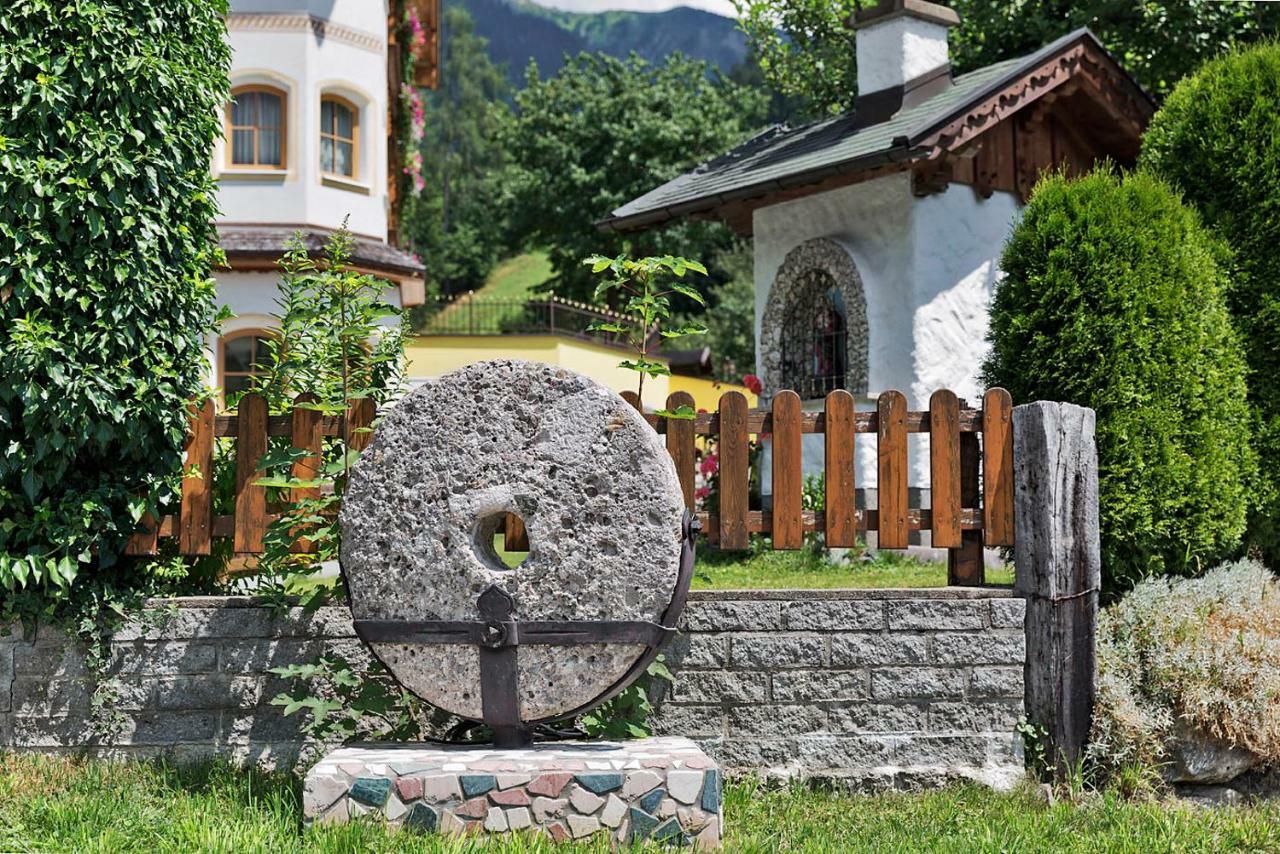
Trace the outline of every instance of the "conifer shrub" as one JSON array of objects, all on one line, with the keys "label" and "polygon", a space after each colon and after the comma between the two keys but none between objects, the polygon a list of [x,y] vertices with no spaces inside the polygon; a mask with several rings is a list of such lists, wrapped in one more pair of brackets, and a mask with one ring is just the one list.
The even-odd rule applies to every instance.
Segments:
[{"label": "conifer shrub", "polygon": [[186,400],[201,387],[204,368],[203,337],[213,318],[214,189],[208,163],[227,93],[230,52],[225,35],[224,0],[5,0],[0,12],[0,325],[0,599],[50,595],[65,599],[80,578],[110,576],[147,502],[156,500],[181,458]]},{"label": "conifer shrub", "polygon": [[1280,566],[1280,43],[1272,42],[1213,60],[1177,85],[1154,118],[1144,138],[1140,163],[1177,187],[1200,212],[1204,222],[1231,246],[1233,257],[1228,304],[1243,344],[1250,369],[1249,398],[1256,416],[1255,443],[1261,465],[1248,532],[1249,543],[1259,548],[1269,566]]},{"label": "conifer shrub", "polygon": [[1053,175],[1042,180],[1006,244],[1001,264],[1005,274],[994,293],[989,337],[992,348],[984,369],[987,383],[1007,387],[1016,403],[1048,399],[1075,403],[1096,410],[1104,586],[1114,593],[1151,574],[1196,572],[1237,551],[1244,531],[1248,481],[1253,473],[1243,356],[1225,307],[1221,247],[1166,184],[1144,173],[1123,176],[1106,168],[1075,180]]},{"label": "conifer shrub", "polygon": [[1161,764],[1170,760],[1169,747],[1180,729],[1191,730],[1220,744],[1244,748],[1271,764],[1280,762],[1280,582],[1258,562],[1248,559],[1223,565],[1196,579],[1151,579],[1141,582],[1126,597],[1100,612],[1097,639],[1098,694],[1094,710],[1089,755],[1105,769]]}]

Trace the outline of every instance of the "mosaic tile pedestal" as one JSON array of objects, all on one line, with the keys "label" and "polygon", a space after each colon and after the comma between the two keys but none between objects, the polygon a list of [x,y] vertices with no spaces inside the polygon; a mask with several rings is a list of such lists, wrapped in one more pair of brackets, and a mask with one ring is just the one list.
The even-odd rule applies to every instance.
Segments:
[{"label": "mosaic tile pedestal", "polygon": [[502,750],[490,746],[400,745],[349,746],[331,752],[311,769],[304,783],[304,814],[307,822],[339,822],[366,815],[382,816],[389,823],[417,833],[472,834],[531,832],[545,834],[558,841],[608,837],[617,844],[651,841],[718,849],[723,825],[720,769],[696,744],[685,738],[663,737],[623,742],[566,741],[537,744],[529,748]]}]

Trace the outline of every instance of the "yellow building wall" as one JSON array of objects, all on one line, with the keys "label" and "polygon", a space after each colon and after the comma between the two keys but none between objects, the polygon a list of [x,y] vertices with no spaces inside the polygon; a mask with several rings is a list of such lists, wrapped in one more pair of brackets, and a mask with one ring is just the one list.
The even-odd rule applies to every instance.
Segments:
[{"label": "yellow building wall", "polygon": [[[437,377],[476,362],[495,359],[524,359],[562,367],[588,377],[617,392],[636,389],[638,376],[635,372],[618,367],[618,363],[629,356],[625,351],[582,340],[552,335],[434,336],[411,337],[406,343],[408,376],[411,381]],[[753,407],[757,402],[756,396],[739,385],[716,383],[710,379],[680,375],[666,377],[645,377],[643,401],[647,408],[663,408],[669,393],[686,390],[695,398],[696,408],[714,411],[722,394],[731,390],[743,391]]]}]

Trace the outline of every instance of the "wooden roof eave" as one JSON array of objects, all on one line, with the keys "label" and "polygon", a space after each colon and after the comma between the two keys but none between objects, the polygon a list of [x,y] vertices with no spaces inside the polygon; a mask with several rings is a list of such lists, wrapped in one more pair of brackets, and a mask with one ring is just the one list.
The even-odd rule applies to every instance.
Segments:
[{"label": "wooden roof eave", "polygon": [[[965,112],[949,121],[927,126],[909,137],[914,145],[929,150],[928,160],[958,151],[991,127],[1052,93],[1070,85],[1084,85],[1114,120],[1127,127],[1135,138],[1140,137],[1154,110],[1154,102],[1106,52],[1091,34],[1085,33],[1073,45],[1049,58],[1033,70],[1015,75],[1008,84],[969,105]],[[1125,99],[1116,98],[1117,91],[1125,91]],[[1109,77],[1108,85],[1102,85],[1100,77]]]}]

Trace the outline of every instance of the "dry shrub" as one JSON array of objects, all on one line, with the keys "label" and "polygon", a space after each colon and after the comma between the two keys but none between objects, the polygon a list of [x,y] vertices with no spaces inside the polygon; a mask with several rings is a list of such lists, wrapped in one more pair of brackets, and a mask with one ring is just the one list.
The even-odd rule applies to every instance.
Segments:
[{"label": "dry shrub", "polygon": [[1272,763],[1280,761],[1280,582],[1257,561],[1243,560],[1222,565],[1198,579],[1151,579],[1138,584],[1126,598],[1100,613],[1098,631],[1098,687],[1089,754],[1101,767],[1114,769],[1135,763],[1159,763],[1167,760],[1166,745],[1179,718],[1190,728],[1230,744],[1244,747]]}]

